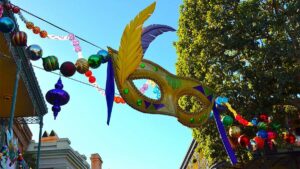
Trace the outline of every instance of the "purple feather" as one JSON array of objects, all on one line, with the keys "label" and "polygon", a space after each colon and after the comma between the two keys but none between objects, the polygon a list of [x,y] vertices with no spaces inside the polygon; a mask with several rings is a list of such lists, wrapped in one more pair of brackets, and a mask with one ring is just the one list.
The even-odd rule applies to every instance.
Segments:
[{"label": "purple feather", "polygon": [[143,27],[142,38],[142,43],[143,53],[145,53],[151,42],[158,36],[165,32],[171,31],[175,31],[175,29],[171,27],[166,25],[154,24],[152,25],[150,25],[144,28]]}]

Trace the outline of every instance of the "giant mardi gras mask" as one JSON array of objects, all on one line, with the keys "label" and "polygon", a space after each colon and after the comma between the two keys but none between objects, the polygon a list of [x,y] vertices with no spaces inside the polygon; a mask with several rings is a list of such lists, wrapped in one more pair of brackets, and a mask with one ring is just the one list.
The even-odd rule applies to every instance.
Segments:
[{"label": "giant mardi gras mask", "polygon": [[[155,2],[142,11],[127,25],[123,33],[120,46],[118,51],[111,48],[108,48],[111,58],[108,64],[108,76],[106,89],[108,93],[114,93],[113,76],[115,76],[115,80],[120,93],[129,106],[135,109],[145,113],[170,115],[178,118],[178,121],[184,125],[190,127],[200,127],[208,118],[213,106],[214,98],[212,90],[202,85],[194,79],[175,76],[164,69],[160,66],[148,60],[143,59],[143,55],[150,43],[155,37],[164,32],[173,30],[173,28],[162,25],[152,25],[143,30],[143,24],[152,14],[155,8]],[[161,98],[158,100],[151,99],[143,95],[135,86],[133,82],[136,79],[150,79],[159,85],[161,92]],[[178,104],[179,98],[185,95],[195,96],[204,108],[195,113],[189,113],[183,110]],[[107,123],[109,124],[113,98],[112,96],[107,95],[108,113],[108,119]],[[151,35],[151,31],[155,33]]]}]

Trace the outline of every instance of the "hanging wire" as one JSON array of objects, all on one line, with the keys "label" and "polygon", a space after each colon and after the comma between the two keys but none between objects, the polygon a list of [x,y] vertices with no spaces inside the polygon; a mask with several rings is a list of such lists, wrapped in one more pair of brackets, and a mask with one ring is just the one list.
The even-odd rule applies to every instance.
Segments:
[{"label": "hanging wire", "polygon": [[[55,25],[55,24],[40,17],[24,9],[19,7],[21,11],[22,11],[44,22],[45,22],[50,25],[58,29],[67,33],[71,33],[72,32],[68,31],[65,29],[59,26]],[[104,50],[105,49],[101,47],[83,38],[76,35],[75,35],[77,38],[99,49],[100,49]]]},{"label": "hanging wire", "polygon": [[[85,85],[90,86],[94,88],[99,89],[103,91],[105,91],[105,89],[98,87],[97,87],[93,85],[79,80],[74,78],[68,77],[64,77],[63,75],[63,77],[74,81]],[[0,52],[0,56],[1,56],[7,60],[10,61],[12,61],[12,59],[8,56],[7,55],[2,53],[3,52]],[[32,64],[31,63],[32,67],[42,70],[47,71],[43,68]],[[56,75],[59,76],[61,76],[61,74],[56,72],[52,72],[54,71],[50,72],[47,73],[51,73]],[[119,93],[115,93],[115,95],[120,96],[120,94]]]},{"label": "hanging wire", "polygon": [[[93,87],[99,89],[103,91],[105,91],[105,89],[99,87],[95,87],[94,85],[84,82],[74,78],[68,77],[64,77],[63,75],[63,77],[74,81],[79,83]],[[41,67],[35,65],[31,65],[34,67],[38,69],[46,71],[45,70],[45,69]],[[61,76],[61,74],[60,73],[52,72],[48,72],[59,76]],[[115,94],[115,95],[120,96],[120,94],[116,93]]]}]

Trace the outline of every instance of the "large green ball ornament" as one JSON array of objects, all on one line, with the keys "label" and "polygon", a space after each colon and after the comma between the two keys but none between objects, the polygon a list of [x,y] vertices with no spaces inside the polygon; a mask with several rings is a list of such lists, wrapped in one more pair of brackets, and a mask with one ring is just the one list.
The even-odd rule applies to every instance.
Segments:
[{"label": "large green ball ornament", "polygon": [[229,130],[229,133],[230,137],[237,138],[241,135],[241,129],[237,126],[231,126]]},{"label": "large green ball ornament", "polygon": [[227,115],[222,118],[222,122],[224,126],[231,126],[233,122],[233,118],[231,116]]},{"label": "large green ball ornament", "polygon": [[78,73],[82,74],[86,73],[89,69],[89,65],[87,60],[83,58],[81,58],[77,60],[75,64],[77,72],[80,72]]},{"label": "large green ball ornament", "polygon": [[257,126],[259,130],[266,130],[267,128],[267,124],[264,122],[259,122]]},{"label": "large green ball ornament", "polygon": [[94,69],[98,68],[101,64],[102,58],[104,58],[100,55],[91,55],[88,59],[88,63],[90,67]]},{"label": "large green ball ornament", "polygon": [[57,57],[53,56],[47,56],[49,57],[42,58],[43,62],[43,64],[44,70],[49,71],[53,71],[59,69],[59,63]]}]

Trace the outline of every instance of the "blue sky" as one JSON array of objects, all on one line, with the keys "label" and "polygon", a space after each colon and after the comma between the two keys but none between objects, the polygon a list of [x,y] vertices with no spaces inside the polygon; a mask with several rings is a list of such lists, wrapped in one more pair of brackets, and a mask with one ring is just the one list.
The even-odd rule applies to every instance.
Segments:
[{"label": "blue sky", "polygon": [[[192,133],[190,129],[180,124],[175,118],[167,116],[145,114],[137,111],[126,105],[114,104],[110,126],[106,126],[106,99],[93,88],[62,77],[65,90],[69,92],[71,98],[68,104],[64,106],[55,121],[50,106],[48,103],[49,112],[44,119],[44,130],[48,131],[55,130],[60,138],[69,137],[72,147],[89,158],[91,153],[99,153],[103,160],[103,169],[174,169],[179,167],[192,139]],[[140,11],[153,2],[149,0],[91,0],[87,1],[79,0],[33,0],[29,1],[17,0],[12,0],[13,3],[55,24],[104,48],[108,46],[118,49],[122,33],[125,26]],[[176,32],[164,34],[155,40],[148,49],[145,58],[156,62],[171,72],[175,74],[176,51],[172,44],[177,38]],[[60,64],[67,60],[75,63],[77,56],[69,41],[58,41],[47,39],[42,39],[26,29],[24,24],[18,18],[20,29],[27,32],[28,38],[28,44],[38,44],[44,49],[44,57],[54,55],[58,57]],[[145,24],[166,24],[177,29],[178,25],[180,0],[158,0],[154,14]],[[43,94],[52,89],[58,78],[57,76],[35,68],[35,72]],[[48,34],[63,35],[67,34],[23,12],[26,18],[42,29],[48,30]],[[104,88],[106,77],[106,64],[97,69],[93,70],[99,85]],[[97,53],[98,49],[84,42],[80,41],[84,57],[87,58],[91,55]],[[34,139],[38,139],[38,125],[31,125]],[[87,82],[87,78],[77,72],[73,78]],[[42,60],[32,61],[33,65],[42,66]]]}]

